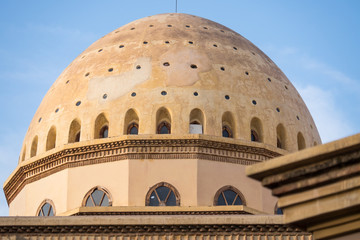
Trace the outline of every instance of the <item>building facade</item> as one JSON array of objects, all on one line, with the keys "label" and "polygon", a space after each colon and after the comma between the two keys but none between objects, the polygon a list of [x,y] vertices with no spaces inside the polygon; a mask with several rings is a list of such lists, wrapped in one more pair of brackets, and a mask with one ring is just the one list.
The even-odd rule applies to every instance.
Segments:
[{"label": "building facade", "polygon": [[[47,93],[34,116],[25,137],[18,166],[4,184],[4,190],[9,206],[11,216],[68,216],[64,218],[11,218],[12,226],[26,229],[28,219],[51,229],[57,224],[68,231],[111,231],[106,227],[101,227],[104,221],[114,226],[116,220],[123,221],[124,226],[139,223],[139,231],[132,229],[138,234],[144,231],[144,225],[164,225],[163,231],[154,226],[153,231],[188,232],[172,226],[180,224],[197,233],[186,238],[211,238],[217,234],[200,234],[202,225],[209,232],[223,232],[223,238],[249,239],[247,233],[254,232],[258,239],[311,239],[311,235],[295,227],[283,224],[281,217],[275,216],[277,199],[258,182],[246,177],[245,167],[322,143],[315,123],[296,89],[271,59],[244,37],[224,26],[206,19],[186,14],[161,14],[137,20],[117,29],[98,40],[82,53],[65,69]],[[73,230],[64,226],[83,224],[83,230]],[[122,222],[115,231],[122,232]],[[92,221],[94,215],[105,215]],[[81,221],[92,222],[94,226],[90,226]],[[142,218],[131,215],[143,215],[148,217]],[[7,231],[5,222],[1,227]],[[124,216],[115,218],[108,215]],[[208,218],[203,215],[215,215]]]}]

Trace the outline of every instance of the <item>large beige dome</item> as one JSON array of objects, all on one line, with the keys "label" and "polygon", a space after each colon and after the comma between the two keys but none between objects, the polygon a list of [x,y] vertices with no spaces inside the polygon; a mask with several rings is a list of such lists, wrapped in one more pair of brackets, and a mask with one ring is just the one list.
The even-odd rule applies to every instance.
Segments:
[{"label": "large beige dome", "polygon": [[[212,143],[218,143],[217,149],[236,149],[233,156],[230,152],[227,158],[233,158],[230,162],[245,165],[298,150],[321,142],[317,129],[307,108],[297,91],[280,69],[260,50],[245,38],[228,28],[206,19],[186,14],[161,14],[137,20],[117,29],[98,40],[75,59],[64,71],[54,83],[40,105],[30,125],[24,141],[18,168],[4,185],[9,203],[16,199],[13,209],[28,197],[22,193],[26,187],[69,169],[77,169],[81,166],[92,164],[104,165],[105,163],[90,161],[86,155],[75,159],[77,163],[57,162],[47,166],[45,162],[54,157],[60,158],[64,155],[70,159],[78,153],[89,151],[97,144],[110,144],[110,151],[104,154],[123,154],[128,152],[116,152],[113,146],[127,146],[127,140],[136,140],[140,147],[134,152],[143,152],[144,140],[160,139],[156,146],[165,144],[167,140],[176,140],[203,139],[207,141],[206,146]],[[121,200],[118,205],[141,205],[144,198],[141,193],[134,194],[142,201],[131,200],[131,193],[126,200]],[[76,201],[71,201],[60,207],[62,213],[78,206]],[[188,205],[209,205],[209,201],[201,200],[198,193],[198,199],[189,201]],[[166,135],[156,134],[164,123],[171,133]],[[138,128],[138,136],[128,135],[132,123]],[[101,139],[101,131],[106,125],[109,138]],[[18,208],[12,214],[25,213],[31,215],[31,211]],[[260,207],[254,203],[254,208],[266,211],[270,207]],[[101,169],[111,175],[111,167]],[[44,170],[43,177],[34,177]],[[130,175],[131,170],[120,169]],[[224,130],[229,138],[222,137]],[[95,160],[97,152],[90,158]],[[55,170],[51,170],[59,165],[63,166]],[[40,204],[38,200],[33,200],[34,204]],[[178,142],[170,146],[180,146]],[[45,199],[47,194],[39,194]],[[227,160],[215,160],[222,163]],[[67,180],[71,186],[70,176]],[[203,133],[198,135],[189,133]],[[252,158],[250,152],[255,154]],[[114,161],[109,158],[107,162]]]},{"label": "large beige dome", "polygon": [[[226,111],[232,116],[234,137],[250,141],[250,121],[255,116],[261,121],[263,129],[263,143],[276,146],[276,127],[280,122],[285,127],[287,135],[286,149],[290,151],[297,150],[297,133],[302,132],[307,146],[312,146],[314,142],[320,143],[319,136],[311,116],[299,94],[283,73],[266,55],[250,42],[232,30],[209,20],[185,14],[162,14],[141,19],[128,24],[108,34],[93,44],[72,62],[59,77],[44,98],[31,123],[24,142],[26,146],[25,160],[30,158],[30,146],[34,137],[38,135],[38,154],[46,151],[46,140],[49,129],[54,126],[58,129],[68,129],[73,119],[79,119],[82,127],[81,141],[94,139],[94,124],[96,117],[103,112],[110,123],[109,136],[118,136],[124,134],[124,114],[130,109],[134,109],[140,119],[139,134],[156,134],[156,113],[162,106],[168,110],[172,119],[172,134],[189,134],[189,116],[192,109],[199,108],[204,115],[204,134],[222,136],[222,116]],[[56,146],[68,144],[68,131],[57,131]]]}]

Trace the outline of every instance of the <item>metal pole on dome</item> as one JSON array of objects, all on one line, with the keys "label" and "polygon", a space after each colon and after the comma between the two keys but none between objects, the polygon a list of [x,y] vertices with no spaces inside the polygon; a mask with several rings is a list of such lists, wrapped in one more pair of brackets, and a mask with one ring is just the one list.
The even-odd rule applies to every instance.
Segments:
[{"label": "metal pole on dome", "polygon": [[176,1],[175,11],[176,10],[175,12],[177,13],[177,0]]}]

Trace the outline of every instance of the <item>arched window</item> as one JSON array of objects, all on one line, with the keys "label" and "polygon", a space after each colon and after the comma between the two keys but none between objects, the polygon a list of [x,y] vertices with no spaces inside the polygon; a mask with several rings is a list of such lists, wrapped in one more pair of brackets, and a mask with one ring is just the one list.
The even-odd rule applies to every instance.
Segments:
[{"label": "arched window", "polygon": [[99,138],[107,138],[108,136],[108,126],[106,125],[104,126],[100,129]]},{"label": "arched window", "polygon": [[52,126],[49,131],[47,136],[46,147],[46,151],[47,151],[51,149],[55,148],[56,142],[56,128],[53,126]]},{"label": "arched window", "polygon": [[134,109],[130,109],[126,112],[125,116],[124,125],[124,134],[131,135],[137,135],[139,132],[139,119],[138,115]]},{"label": "arched window", "polygon": [[166,108],[163,107],[159,109],[156,114],[156,133],[159,134],[170,134],[171,132],[171,116],[169,112]]},{"label": "arched window", "polygon": [[226,206],[231,205],[246,205],[245,199],[241,192],[239,190],[232,186],[224,186],[216,192],[214,199],[214,204],[215,206],[226,205]]},{"label": "arched window", "polygon": [[79,120],[78,119],[74,119],[71,123],[70,126],[68,139],[68,143],[72,143],[81,141],[80,140],[81,130],[81,125]]},{"label": "arched window", "polygon": [[80,130],[75,136],[75,142],[79,142],[80,141],[80,137],[81,133]]},{"label": "arched window", "polygon": [[263,129],[261,121],[258,118],[254,117],[251,121],[250,125],[251,133],[251,141],[259,142],[263,142]]},{"label": "arched window", "polygon": [[251,133],[251,141],[258,142],[259,142],[259,137],[258,133],[254,130],[252,128]]},{"label": "arched window", "polygon": [[223,125],[222,132],[222,136],[225,137],[232,138],[232,132],[230,128],[231,127],[229,127],[225,125]]},{"label": "arched window", "polygon": [[162,122],[158,125],[157,134],[170,134],[171,132],[171,128],[170,124],[164,121],[165,122]]},{"label": "arched window", "polygon": [[105,188],[98,186],[89,191],[85,196],[83,201],[82,206],[88,207],[101,206],[112,206],[112,203],[111,198],[109,193]]},{"label": "arched window", "polygon": [[298,150],[301,150],[306,148],[305,140],[302,133],[300,132],[298,132],[297,136]]},{"label": "arched window", "polygon": [[175,188],[175,187],[170,184],[165,182],[161,182],[153,186],[148,192],[146,196],[145,205],[148,206],[180,206],[180,196],[178,192]]},{"label": "arched window", "polygon": [[279,148],[286,149],[286,132],[284,127],[283,124],[279,123],[276,129],[277,137],[277,147]]},{"label": "arched window", "polygon": [[283,215],[283,213],[282,209],[278,207],[277,202],[274,209],[274,214],[281,215]]},{"label": "arched window", "polygon": [[38,136],[35,136],[33,139],[31,146],[30,158],[31,157],[32,157],[36,156],[37,152],[38,140]]},{"label": "arched window", "polygon": [[129,135],[137,135],[138,133],[138,129],[139,127],[137,123],[132,123],[128,126],[127,133]]},{"label": "arched window", "polygon": [[278,137],[277,139],[277,148],[283,148],[283,145],[280,139]]},{"label": "arched window", "polygon": [[225,112],[222,117],[222,136],[224,137],[233,138],[235,134],[234,133],[235,127],[235,123],[233,115],[231,112]]},{"label": "arched window", "polygon": [[54,205],[52,201],[48,199],[45,199],[40,205],[37,211],[37,216],[55,216],[55,212]]},{"label": "arched window", "polygon": [[104,113],[100,113],[102,114],[99,114],[95,121],[94,136],[96,139],[101,138],[107,138],[109,133],[109,122],[105,114]]},{"label": "arched window", "polygon": [[203,134],[204,126],[204,115],[202,111],[200,109],[196,108],[190,112],[189,125],[189,133],[192,134]]}]

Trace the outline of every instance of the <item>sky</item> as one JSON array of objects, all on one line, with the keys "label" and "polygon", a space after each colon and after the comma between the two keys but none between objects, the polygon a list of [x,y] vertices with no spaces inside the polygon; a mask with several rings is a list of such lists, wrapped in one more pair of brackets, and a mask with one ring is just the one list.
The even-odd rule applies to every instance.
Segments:
[{"label": "sky", "polygon": [[[303,0],[299,1],[279,0],[224,0],[220,1],[210,0],[178,0],[178,12],[192,14],[212,20],[233,29],[256,45],[275,62],[295,86],[309,108],[324,143],[355,134],[360,132],[360,13],[360,0]],[[0,0],[0,148],[0,182],[3,184],[12,171],[16,168],[24,137],[31,120],[46,92],[61,73],[77,56],[95,41],[113,30],[139,18],[162,13],[175,12],[175,0],[139,0],[135,1],[113,0],[96,1],[92,0],[39,0],[35,1],[21,0]],[[4,195],[0,193],[0,216],[8,215],[8,208]]]}]

